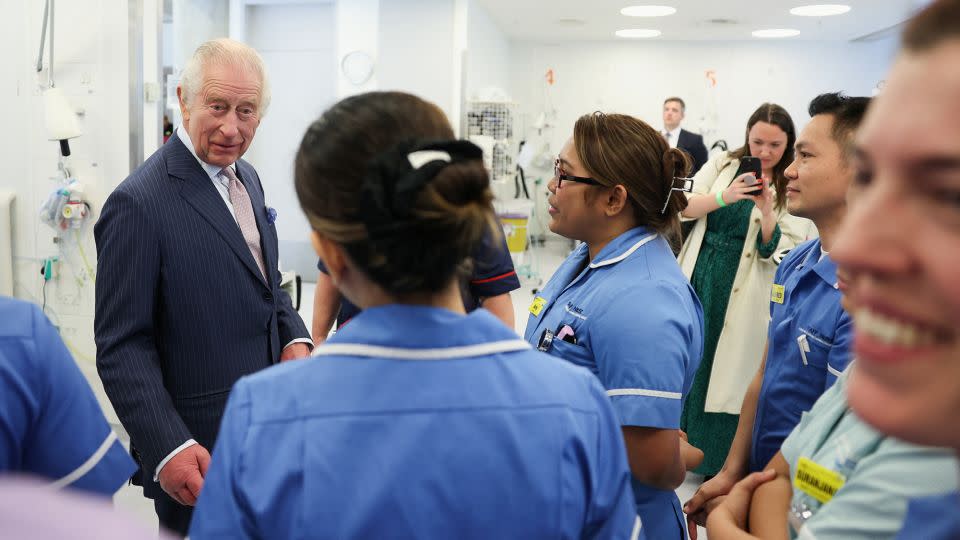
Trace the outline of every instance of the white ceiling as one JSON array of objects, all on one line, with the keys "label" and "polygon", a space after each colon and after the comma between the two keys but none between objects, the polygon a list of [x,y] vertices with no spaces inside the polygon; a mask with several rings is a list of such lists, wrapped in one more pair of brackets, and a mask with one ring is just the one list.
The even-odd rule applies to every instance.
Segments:
[{"label": "white ceiling", "polygon": [[[623,41],[692,40],[696,41],[735,40],[758,40],[751,36],[751,31],[766,28],[791,28],[801,31],[799,36],[777,40],[847,41],[896,34],[899,26],[925,0],[612,0],[476,0],[510,38],[515,40],[554,43],[558,42],[612,40]],[[829,17],[802,17],[790,15],[789,8],[818,3],[848,4],[853,8],[845,14]],[[667,5],[677,8],[676,14],[664,17],[627,17],[620,14],[620,9],[627,6],[644,4]],[[614,37],[615,30],[627,28],[650,28],[660,30],[663,34],[657,38],[628,40]]]}]

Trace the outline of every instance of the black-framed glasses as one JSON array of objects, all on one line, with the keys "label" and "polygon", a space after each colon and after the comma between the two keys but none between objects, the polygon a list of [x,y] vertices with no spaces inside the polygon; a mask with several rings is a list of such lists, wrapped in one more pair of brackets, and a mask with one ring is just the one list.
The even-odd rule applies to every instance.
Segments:
[{"label": "black-framed glasses", "polygon": [[555,159],[554,173],[554,177],[557,178],[557,189],[561,188],[564,180],[571,181],[584,184],[602,186],[602,183],[592,178],[576,176],[567,174],[562,170],[560,159]]}]

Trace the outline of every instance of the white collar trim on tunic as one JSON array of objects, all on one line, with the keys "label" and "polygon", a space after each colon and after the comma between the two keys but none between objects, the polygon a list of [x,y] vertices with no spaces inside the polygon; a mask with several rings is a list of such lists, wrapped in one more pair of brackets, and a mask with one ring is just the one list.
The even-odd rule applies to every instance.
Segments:
[{"label": "white collar trim on tunic", "polygon": [[438,348],[408,348],[386,347],[377,345],[329,343],[317,347],[312,351],[312,356],[327,356],[340,355],[395,359],[404,360],[441,360],[472,357],[515,351],[528,350],[532,348],[528,342],[518,339],[513,339],[502,341],[484,343],[473,345]]},{"label": "white collar trim on tunic", "polygon": [[625,252],[616,257],[599,262],[590,264],[590,268],[596,268],[620,262],[626,258],[639,248],[653,240],[659,235],[655,233],[643,238],[637,242]]}]

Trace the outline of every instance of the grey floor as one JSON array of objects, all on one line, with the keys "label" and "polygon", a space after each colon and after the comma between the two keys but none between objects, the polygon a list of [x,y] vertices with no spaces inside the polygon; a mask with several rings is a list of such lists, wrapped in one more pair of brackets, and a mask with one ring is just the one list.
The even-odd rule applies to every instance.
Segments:
[{"label": "grey floor", "polygon": [[[552,241],[534,251],[528,251],[521,259],[516,261],[518,272],[521,276],[521,289],[513,292],[512,297],[516,315],[516,329],[521,336],[527,321],[527,310],[534,295],[533,291],[543,286],[568,253],[571,246],[567,241]],[[122,511],[141,519],[146,523],[156,526],[157,522],[151,501],[143,498],[140,487],[126,485],[114,497],[115,506]],[[312,322],[312,302],[314,290],[314,283],[303,283],[300,314],[309,329]],[[702,480],[701,476],[689,474],[685,482],[676,490],[681,502],[688,500]],[[706,531],[699,527],[698,539],[706,539]]]}]

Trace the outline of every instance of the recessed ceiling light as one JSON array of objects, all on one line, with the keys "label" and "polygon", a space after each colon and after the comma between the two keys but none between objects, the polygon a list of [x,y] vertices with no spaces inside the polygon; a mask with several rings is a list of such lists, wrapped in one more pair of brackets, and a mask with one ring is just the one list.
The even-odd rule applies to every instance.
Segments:
[{"label": "recessed ceiling light", "polygon": [[639,5],[635,6],[630,6],[623,8],[620,12],[622,15],[634,17],[658,17],[671,15],[677,12],[676,8],[670,6],[654,5]]},{"label": "recessed ceiling light", "polygon": [[792,8],[789,12],[793,15],[815,17],[830,16],[843,14],[848,12],[852,9],[849,5],[833,4],[826,4],[822,5],[809,5]]},{"label": "recessed ceiling light", "polygon": [[615,32],[615,36],[623,38],[649,38],[656,37],[661,35],[661,31],[653,29],[623,29]]},{"label": "recessed ceiling light", "polygon": [[765,29],[761,30],[752,31],[752,37],[763,38],[779,38],[792,37],[800,34],[800,30],[790,29]]}]

